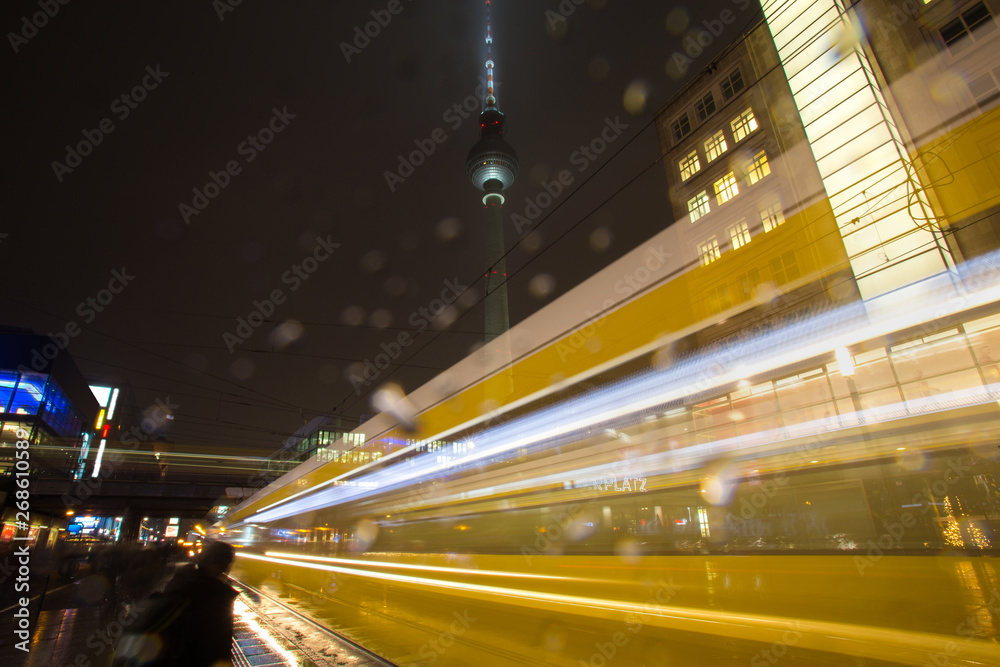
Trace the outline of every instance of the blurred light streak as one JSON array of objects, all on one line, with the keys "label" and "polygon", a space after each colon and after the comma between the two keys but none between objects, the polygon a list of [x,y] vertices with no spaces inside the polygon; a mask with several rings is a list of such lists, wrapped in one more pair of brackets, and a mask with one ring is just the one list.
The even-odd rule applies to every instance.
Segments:
[{"label": "blurred light streak", "polygon": [[[375,490],[339,486],[323,489],[344,478],[360,476],[372,463],[257,510],[254,521],[267,522],[403,486],[447,470],[456,471],[519,450],[556,446],[566,438],[575,439],[587,428],[608,428],[638,412],[663,407],[671,402],[795,364],[800,361],[937,320],[1000,300],[1000,286],[995,279],[1000,253],[995,252],[966,262],[963,266],[966,290],[959,296],[953,283],[928,280],[905,289],[905,298],[882,299],[877,307],[856,303],[843,306],[750,339],[704,350],[665,369],[653,370],[525,416],[477,434],[477,447],[474,452],[438,460],[447,450],[437,451],[435,456],[417,456],[404,472],[388,467],[367,474]],[[913,406],[929,405],[925,399],[905,403],[909,410],[873,408],[857,414],[877,421],[890,418],[894,411],[910,416]],[[991,393],[989,400],[998,400],[996,385],[951,393],[962,405]],[[421,441],[403,452],[446,437],[454,428]],[[740,439],[745,446],[757,436]],[[381,466],[392,457],[382,458]],[[797,427],[787,427],[786,434]]]},{"label": "blurred light streak", "polygon": [[[800,647],[872,659],[881,659],[909,665],[924,665],[928,654],[937,651],[950,638],[930,633],[878,628],[863,625],[672,606],[652,602],[642,603],[457,582],[339,567],[237,552],[237,557],[283,565],[294,566],[405,584],[445,589],[452,594],[461,595],[485,602],[482,596],[487,595],[527,602],[536,602],[555,607],[555,611],[616,619],[621,612],[643,615],[643,623],[680,630],[764,642],[779,641],[792,622],[803,634]],[[994,644],[979,641],[963,643],[963,664],[991,664],[1000,653]]]},{"label": "blurred light streak", "polygon": [[594,580],[570,577],[543,575],[474,569],[418,565],[399,563],[392,563],[381,561],[371,561],[333,558],[303,555],[291,553],[267,551],[265,555],[274,557],[331,563],[339,563],[364,566],[374,566],[379,567],[452,573],[466,575],[476,575],[539,579],[553,581],[592,581]]}]

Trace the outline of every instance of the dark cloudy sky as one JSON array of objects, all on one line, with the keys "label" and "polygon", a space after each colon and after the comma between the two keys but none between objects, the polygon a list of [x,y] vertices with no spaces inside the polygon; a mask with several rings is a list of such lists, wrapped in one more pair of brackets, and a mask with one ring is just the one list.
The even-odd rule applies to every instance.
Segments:
[{"label": "dark cloudy sky", "polygon": [[[358,398],[348,380],[352,365],[372,358],[438,296],[449,280],[472,286],[444,333],[424,331],[384,375],[409,392],[466,354],[484,335],[478,278],[485,269],[479,198],[465,175],[466,154],[477,138],[476,110],[467,120],[451,109],[473,93],[483,72],[484,4],[476,0],[404,1],[363,48],[344,49],[388,2],[246,1],[224,12],[225,0],[176,3],[66,3],[36,31],[23,22],[40,10],[38,0],[17,0],[4,4],[2,22],[8,71],[5,201],[0,243],[2,324],[55,333],[72,321],[83,328],[68,348],[83,371],[94,377],[129,379],[142,405],[167,396],[179,406],[170,437],[178,443],[226,443],[271,451],[305,419],[333,410],[352,418],[372,411],[367,392]],[[694,63],[697,70],[752,18],[744,0],[688,5],[657,1],[495,0],[493,7],[498,104],[507,117],[507,138],[520,155],[521,175],[508,193],[507,217],[520,213],[563,168],[571,171],[574,181],[534,223],[544,219],[535,236],[507,221],[511,320],[516,323],[671,222],[652,117],[681,83],[668,77],[664,66],[683,38],[682,26],[716,18],[722,6],[735,7],[738,20]],[[243,343],[222,338],[276,289],[286,299]],[[384,175],[435,132],[445,137],[412,173],[390,190]],[[182,210],[227,164],[236,172],[196,216]],[[574,152],[597,137],[608,122],[625,129],[594,161]],[[292,268],[312,256],[319,237],[338,246],[304,281]],[[135,277],[98,312],[86,305],[122,270]],[[78,161],[66,152],[89,135],[101,142]],[[269,126],[280,129],[267,146],[246,141]],[[559,7],[576,9],[562,20]]]}]

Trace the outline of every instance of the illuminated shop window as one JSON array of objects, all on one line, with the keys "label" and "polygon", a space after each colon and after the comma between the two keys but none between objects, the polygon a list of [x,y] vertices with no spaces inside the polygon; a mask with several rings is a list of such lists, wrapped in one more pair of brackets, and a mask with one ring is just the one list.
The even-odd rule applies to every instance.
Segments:
[{"label": "illuminated shop window", "polygon": [[703,191],[688,201],[688,207],[690,218],[692,223],[696,221],[701,217],[710,211],[709,203],[709,199],[706,191]]},{"label": "illuminated shop window", "polygon": [[700,259],[702,265],[707,265],[719,258],[721,255],[717,239],[714,235],[698,246],[698,251]]},{"label": "illuminated shop window", "polygon": [[749,183],[751,186],[771,173],[767,158],[765,151],[762,150],[754,156],[754,160],[747,168]]},{"label": "illuminated shop window", "polygon": [[769,266],[774,281],[778,284],[785,284],[794,280],[800,277],[801,273],[798,266],[794,251],[788,251],[770,261]]},{"label": "illuminated shop window", "polygon": [[738,142],[747,136],[758,128],[757,122],[751,108],[748,108],[735,119],[730,122],[734,137],[734,141]]},{"label": "illuminated shop window", "polygon": [[711,92],[709,92],[700,100],[695,105],[697,118],[699,122],[706,120],[716,109],[714,98]]},{"label": "illuminated shop window", "polygon": [[679,162],[680,175],[683,182],[700,170],[700,162],[698,156],[697,151],[693,151]]},{"label": "illuminated shop window", "polygon": [[740,70],[737,68],[721,82],[721,86],[724,100],[728,100],[730,99],[744,88],[744,84]]},{"label": "illuminated shop window", "polygon": [[671,126],[671,128],[674,141],[678,141],[688,134],[691,130],[690,122],[687,113],[683,113]]},{"label": "illuminated shop window", "polygon": [[739,193],[736,177],[733,172],[730,172],[721,179],[715,182],[714,186],[717,200],[720,205],[730,200]]},{"label": "illuminated shop window", "polygon": [[940,29],[940,34],[945,44],[952,53],[957,53],[971,44],[976,42],[995,31],[996,25],[990,12],[983,2],[979,2],[974,5]]},{"label": "illuminated shop window", "polygon": [[760,210],[761,221],[765,232],[770,231],[783,223],[785,219],[779,203],[775,203]]},{"label": "illuminated shop window", "polygon": [[711,137],[704,143],[707,161],[710,163],[726,151],[727,146],[723,132],[720,130]]},{"label": "illuminated shop window", "polygon": [[748,225],[745,218],[740,218],[734,225],[729,228],[729,232],[733,249],[739,248],[750,242],[751,237]]}]

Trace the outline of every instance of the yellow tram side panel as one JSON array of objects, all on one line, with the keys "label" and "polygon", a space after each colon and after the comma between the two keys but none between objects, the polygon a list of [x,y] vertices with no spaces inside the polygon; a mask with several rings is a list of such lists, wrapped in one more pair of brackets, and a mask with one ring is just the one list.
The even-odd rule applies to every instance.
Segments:
[{"label": "yellow tram side panel", "polygon": [[[739,278],[751,268],[757,268],[767,277],[772,259],[794,252],[802,274],[793,285],[777,285],[779,290],[819,280],[845,268],[848,261],[828,200],[823,200],[790,214],[782,225],[757,237],[739,250],[725,253],[716,261],[689,271],[608,313],[590,326],[566,336],[513,365],[511,371],[497,373],[421,414],[416,432],[408,433],[395,429],[365,444],[372,447],[388,439],[426,439],[464,423],[479,419],[489,409],[512,403],[542,391],[561,378],[576,376],[660,340],[668,341],[679,332],[695,330],[705,317],[704,294],[707,287],[728,283],[735,294]],[[334,478],[350,469],[337,462],[330,462],[255,500],[229,515],[228,522],[246,519],[264,507]],[[733,311],[752,306],[747,296]],[[594,304],[594,311],[614,304]],[[593,336],[599,340],[599,345],[587,344]]]}]

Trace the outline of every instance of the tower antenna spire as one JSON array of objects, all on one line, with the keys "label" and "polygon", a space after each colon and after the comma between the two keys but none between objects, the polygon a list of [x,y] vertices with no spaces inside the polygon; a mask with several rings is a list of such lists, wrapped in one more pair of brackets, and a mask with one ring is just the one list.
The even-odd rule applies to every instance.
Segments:
[{"label": "tower antenna spire", "polygon": [[485,102],[485,108],[490,109],[496,109],[496,99],[494,91],[494,84],[493,73],[494,63],[492,57],[492,41],[493,43],[491,24],[491,0],[485,0],[486,10],[486,32],[485,41],[487,49],[487,54],[485,63],[487,74],[487,82]]}]

